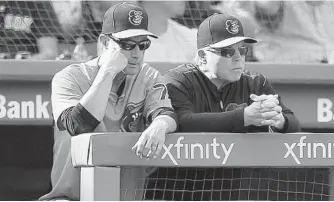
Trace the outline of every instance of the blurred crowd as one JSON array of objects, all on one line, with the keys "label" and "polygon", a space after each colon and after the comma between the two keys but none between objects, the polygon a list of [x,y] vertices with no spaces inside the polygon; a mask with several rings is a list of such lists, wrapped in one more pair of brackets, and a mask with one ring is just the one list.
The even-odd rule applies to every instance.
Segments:
[{"label": "blurred crowd", "polygon": [[[158,35],[159,39],[152,39],[151,47],[146,51],[144,61],[149,62],[173,62],[178,63],[191,62],[195,56],[197,28],[201,21],[214,13],[226,13],[238,17],[245,26],[244,31],[246,35],[257,38],[260,42],[251,46],[246,61],[273,63],[288,63],[292,64],[305,63],[334,63],[334,1],[250,1],[227,0],[223,1],[134,1],[147,11],[150,17],[149,26],[150,31]],[[99,49],[97,41],[100,33],[104,12],[119,1],[113,1],[52,0],[48,1],[0,1],[0,59],[61,60],[86,60],[99,55]]]}]

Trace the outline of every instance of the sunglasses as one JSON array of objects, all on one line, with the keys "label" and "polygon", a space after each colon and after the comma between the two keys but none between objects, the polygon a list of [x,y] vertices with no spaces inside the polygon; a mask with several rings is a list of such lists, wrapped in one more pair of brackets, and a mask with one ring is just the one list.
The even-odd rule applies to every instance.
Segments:
[{"label": "sunglasses", "polygon": [[145,50],[149,48],[151,44],[151,41],[148,39],[138,42],[132,40],[126,39],[120,39],[109,36],[107,36],[116,42],[120,47],[121,49],[129,51],[132,50],[138,45],[139,49],[141,50]]},{"label": "sunglasses", "polygon": [[[232,48],[217,48],[213,49],[208,49],[209,51],[220,54],[222,57],[231,58],[234,54],[235,56],[236,49]],[[240,47],[239,46],[238,50],[241,56],[245,56],[248,52],[248,48],[244,46]]]}]

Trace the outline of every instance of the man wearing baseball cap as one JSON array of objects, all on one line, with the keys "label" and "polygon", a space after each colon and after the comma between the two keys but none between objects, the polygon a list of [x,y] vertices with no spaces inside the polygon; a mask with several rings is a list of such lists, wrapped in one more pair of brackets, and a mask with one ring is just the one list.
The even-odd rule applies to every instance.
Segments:
[{"label": "man wearing baseball cap", "polygon": [[[71,159],[71,137],[92,132],[143,132],[135,145],[123,145],[129,147],[138,157],[147,159],[159,155],[165,140],[165,135],[176,130],[176,116],[173,111],[164,80],[158,71],[143,62],[144,51],[151,45],[148,37],[157,37],[152,33],[148,32],[148,16],[145,10],[138,6],[130,3],[118,3],[106,11],[103,21],[102,32],[99,37],[102,48],[102,53],[94,59],[78,64],[72,64],[57,73],[52,80],[52,109],[55,123],[54,148],[54,161],[51,175],[52,191],[39,200],[80,200],[80,169],[73,167]],[[145,167],[122,167],[120,176],[122,187],[121,200],[141,200],[143,195],[145,178],[148,173]]]},{"label": "man wearing baseball cap", "polygon": [[[197,54],[193,64],[184,64],[176,68],[169,71],[165,76],[170,97],[172,101],[172,105],[178,117],[178,126],[179,132],[224,132],[235,133],[258,132],[267,132],[272,131],[285,133],[296,132],[300,131],[299,124],[292,111],[284,106],[282,102],[270,83],[262,74],[245,71],[245,56],[248,50],[245,46],[246,43],[256,43],[256,39],[244,36],[242,25],[238,19],[233,16],[222,14],[214,14],[203,21],[198,28],[197,39]],[[184,192],[183,200],[212,200],[212,195],[194,194],[194,191],[203,192],[202,182],[194,185],[180,185],[181,191],[185,187],[194,187],[188,192]],[[199,174],[197,169],[188,168],[186,177],[190,182],[194,180],[194,176],[205,176],[205,173]],[[222,171],[223,167],[212,170],[204,169],[206,173],[216,173],[217,176],[223,176]],[[217,200],[226,200],[226,198],[217,198]]]}]

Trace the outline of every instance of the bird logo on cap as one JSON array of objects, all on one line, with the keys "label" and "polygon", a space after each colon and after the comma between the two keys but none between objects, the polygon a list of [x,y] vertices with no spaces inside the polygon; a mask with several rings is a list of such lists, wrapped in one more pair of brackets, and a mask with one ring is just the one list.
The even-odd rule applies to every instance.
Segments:
[{"label": "bird logo on cap", "polygon": [[140,25],[143,18],[142,14],[144,13],[141,11],[131,10],[128,15],[129,15],[129,19],[128,17],[130,23],[137,26],[138,25]]},{"label": "bird logo on cap", "polygon": [[238,34],[239,32],[239,22],[236,20],[227,20],[225,24],[226,25],[226,29],[229,33],[234,34]]}]

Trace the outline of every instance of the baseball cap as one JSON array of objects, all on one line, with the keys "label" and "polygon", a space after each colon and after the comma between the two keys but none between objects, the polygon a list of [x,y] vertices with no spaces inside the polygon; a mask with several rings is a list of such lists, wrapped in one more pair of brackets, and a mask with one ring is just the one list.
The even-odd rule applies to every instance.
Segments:
[{"label": "baseball cap", "polygon": [[244,36],[243,28],[241,22],[235,17],[230,15],[224,14],[216,14],[218,13],[212,15],[203,21],[200,25],[198,29],[197,36],[197,49],[203,48],[209,46],[215,48],[219,48],[226,47],[232,45],[241,41],[245,41],[247,43],[257,43],[257,40],[250,37]]},{"label": "baseball cap", "polygon": [[111,34],[117,38],[127,38],[135,36],[140,36],[145,35],[150,36],[154,38],[159,38],[152,33],[148,31],[148,15],[146,11],[142,8],[138,6],[131,3],[126,2],[122,2],[115,5],[109,8],[106,12],[103,19],[102,34]]}]

